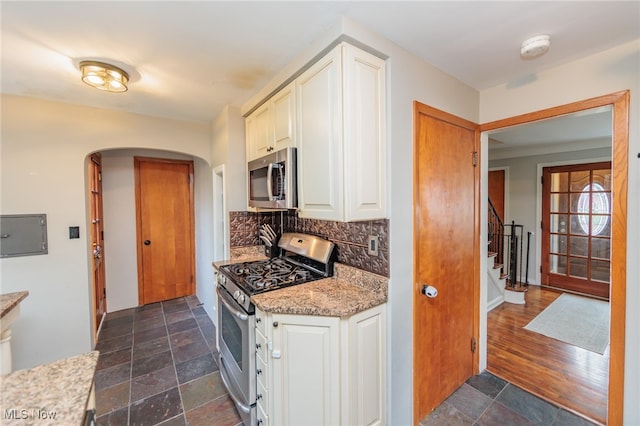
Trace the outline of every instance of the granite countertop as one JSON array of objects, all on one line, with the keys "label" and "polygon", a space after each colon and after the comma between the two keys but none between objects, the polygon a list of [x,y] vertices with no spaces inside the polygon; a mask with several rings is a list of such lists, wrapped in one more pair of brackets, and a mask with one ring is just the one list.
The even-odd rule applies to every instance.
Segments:
[{"label": "granite countertop", "polygon": [[252,296],[252,300],[258,308],[266,312],[285,314],[324,316],[348,317],[386,302],[386,297],[363,288],[341,279],[333,278],[327,278],[260,294]]},{"label": "granite countertop", "polygon": [[263,293],[252,296],[251,299],[258,308],[266,312],[282,314],[347,317],[387,302],[387,278],[336,263],[335,267],[336,273],[334,277],[314,281]]},{"label": "granite countertop", "polygon": [[0,378],[0,394],[2,395],[0,411],[2,425],[23,425],[27,424],[48,425],[82,425],[93,384],[93,379],[99,352],[93,351],[81,355],[68,358],[29,369],[16,371]]},{"label": "granite countertop", "polygon": [[248,246],[246,247],[239,247],[231,248],[230,253],[230,259],[226,260],[216,261],[212,263],[215,269],[219,269],[219,267],[225,265],[229,264],[245,262],[257,260],[262,260],[267,259],[264,253],[264,246]]},{"label": "granite countertop", "polygon": [[[347,317],[387,302],[387,294],[388,278],[338,263],[334,263],[335,275],[332,277],[254,295],[250,298],[256,306],[263,311],[272,313],[323,316]],[[231,259],[213,262],[213,266],[217,269],[222,265],[265,259],[262,246],[237,248],[231,252]]]},{"label": "granite countertop", "polygon": [[3,294],[0,295],[0,318],[3,318],[7,314],[14,308],[24,299],[28,296],[29,292],[27,291],[16,292]]}]

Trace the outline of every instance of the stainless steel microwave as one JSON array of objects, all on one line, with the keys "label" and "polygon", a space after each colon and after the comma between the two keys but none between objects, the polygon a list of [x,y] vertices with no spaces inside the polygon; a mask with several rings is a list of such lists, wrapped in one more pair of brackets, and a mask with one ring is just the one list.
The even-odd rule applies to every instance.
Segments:
[{"label": "stainless steel microwave", "polygon": [[248,203],[250,207],[280,209],[297,209],[297,167],[296,148],[291,147],[282,149],[255,160],[248,162]]}]

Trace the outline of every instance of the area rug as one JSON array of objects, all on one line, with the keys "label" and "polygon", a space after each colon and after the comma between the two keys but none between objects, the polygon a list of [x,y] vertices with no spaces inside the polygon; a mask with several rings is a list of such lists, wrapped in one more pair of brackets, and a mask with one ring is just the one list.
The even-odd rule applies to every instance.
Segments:
[{"label": "area rug", "polygon": [[603,354],[609,342],[609,302],[564,293],[559,297],[528,324],[523,328],[599,354]]}]

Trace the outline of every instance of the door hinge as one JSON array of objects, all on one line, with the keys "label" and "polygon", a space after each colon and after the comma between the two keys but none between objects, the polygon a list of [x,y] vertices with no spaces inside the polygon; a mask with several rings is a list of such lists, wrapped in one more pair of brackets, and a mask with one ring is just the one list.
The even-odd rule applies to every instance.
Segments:
[{"label": "door hinge", "polygon": [[541,221],[540,224],[540,228],[543,229],[543,221]]},{"label": "door hinge", "polygon": [[543,176],[541,176],[540,181],[541,184],[544,184],[544,181],[543,183],[544,179]]},{"label": "door hinge", "polygon": [[472,152],[472,164],[475,168],[478,164],[478,152]]},{"label": "door hinge", "polygon": [[541,274],[542,272],[542,266],[540,264],[539,270]]},{"label": "door hinge", "polygon": [[471,351],[475,353],[477,348],[477,342],[475,337],[471,339]]}]

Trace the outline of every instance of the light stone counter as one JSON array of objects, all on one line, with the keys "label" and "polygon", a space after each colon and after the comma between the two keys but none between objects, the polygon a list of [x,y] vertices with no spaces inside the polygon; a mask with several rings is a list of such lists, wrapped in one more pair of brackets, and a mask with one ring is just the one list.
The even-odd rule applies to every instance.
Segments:
[{"label": "light stone counter", "polygon": [[[258,294],[250,297],[254,304],[264,312],[305,315],[347,317],[387,302],[388,278],[338,263],[334,264],[335,273],[334,277],[314,281]],[[265,259],[262,246],[255,247],[243,247],[238,251],[231,253],[233,259],[213,262],[215,270],[224,265]]]},{"label": "light stone counter", "polygon": [[272,313],[321,316],[347,317],[387,302],[387,278],[344,265],[335,263],[335,277],[314,281],[263,293],[252,296],[251,299],[257,307],[263,311]]},{"label": "light stone counter", "polygon": [[13,309],[18,306],[18,304],[28,296],[29,292],[27,291],[16,292],[3,294],[0,295],[0,319],[4,317]]},{"label": "light stone counter", "polygon": [[0,375],[5,375],[11,373],[13,369],[11,341],[12,339],[12,332],[11,328],[13,324],[18,318],[20,314],[20,304],[29,294],[28,290],[18,292],[8,293],[0,295]]},{"label": "light stone counter", "polygon": [[230,253],[230,259],[220,261],[216,261],[212,263],[216,271],[221,266],[229,264],[245,262],[258,260],[262,260],[267,259],[264,253],[264,246],[248,246],[246,247],[239,247],[231,248]]},{"label": "light stone counter", "polygon": [[25,370],[20,370],[0,378],[0,392],[1,396],[0,415],[0,425],[81,425],[87,409],[92,408],[89,404],[90,395],[93,388],[93,379],[99,352],[93,351],[87,353]]}]

